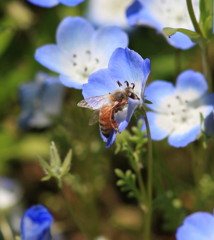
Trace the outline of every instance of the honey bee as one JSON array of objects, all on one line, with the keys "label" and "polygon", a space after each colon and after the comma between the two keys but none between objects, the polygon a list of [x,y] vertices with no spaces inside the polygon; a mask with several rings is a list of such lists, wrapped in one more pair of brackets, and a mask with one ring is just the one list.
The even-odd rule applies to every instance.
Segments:
[{"label": "honey bee", "polygon": [[[77,104],[77,106],[94,110],[94,113],[89,121],[89,125],[91,125],[97,122],[99,122],[99,124],[100,130],[105,137],[108,138],[111,134],[113,130],[118,131],[118,124],[115,119],[115,114],[123,110],[125,106],[127,106],[128,102],[128,98],[131,98],[136,100],[140,100],[140,98],[134,93],[134,89],[135,85],[134,83],[129,84],[127,81],[125,81],[126,87],[125,89],[120,89],[108,94],[104,95],[87,98],[81,101]],[[120,88],[123,85],[118,81],[117,82]]]}]

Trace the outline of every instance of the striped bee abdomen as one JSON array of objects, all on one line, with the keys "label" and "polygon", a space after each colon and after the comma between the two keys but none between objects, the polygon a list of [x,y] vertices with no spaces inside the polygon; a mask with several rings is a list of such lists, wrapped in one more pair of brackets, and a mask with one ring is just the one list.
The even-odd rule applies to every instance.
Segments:
[{"label": "striped bee abdomen", "polygon": [[110,105],[105,105],[101,108],[99,116],[99,123],[100,129],[103,135],[108,138],[111,134],[113,130],[113,129],[117,130],[117,124],[114,119],[114,107],[113,107]]}]

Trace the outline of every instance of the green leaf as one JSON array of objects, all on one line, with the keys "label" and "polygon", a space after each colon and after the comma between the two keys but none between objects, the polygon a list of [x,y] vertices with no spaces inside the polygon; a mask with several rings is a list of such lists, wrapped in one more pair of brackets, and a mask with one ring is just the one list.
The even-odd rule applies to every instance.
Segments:
[{"label": "green leaf", "polygon": [[44,159],[40,157],[38,157],[38,159],[40,163],[40,164],[44,170],[50,169],[50,167]]},{"label": "green leaf", "polygon": [[63,162],[61,172],[62,170],[62,175],[64,175],[68,173],[70,169],[71,165],[72,157],[72,150],[70,149],[65,158]]},{"label": "green leaf", "polygon": [[41,181],[46,181],[50,179],[52,177],[50,176],[46,176],[42,178]]},{"label": "green leaf", "polygon": [[163,33],[170,38],[173,35],[177,32],[180,32],[186,35],[194,42],[199,43],[202,39],[201,35],[197,33],[197,32],[182,28],[172,28],[166,27],[168,28],[163,28]]},{"label": "green leaf", "polygon": [[149,104],[154,104],[152,102],[147,99],[144,99],[144,103]]},{"label": "green leaf", "polygon": [[127,176],[125,177],[130,177],[132,174],[131,170],[127,170],[125,174]]},{"label": "green leaf", "polygon": [[118,177],[123,178],[124,178],[124,172],[123,174],[122,170],[118,169],[115,169],[115,173]]},{"label": "green leaf", "polygon": [[117,186],[123,186],[125,184],[123,180],[118,180],[116,183]]},{"label": "green leaf", "polygon": [[206,38],[211,38],[211,37],[213,34],[213,27],[214,9],[214,5],[213,0],[200,0],[200,22],[199,20],[200,27],[203,33]]},{"label": "green leaf", "polygon": [[0,56],[3,55],[4,51],[6,51],[6,50],[9,46],[16,32],[13,28],[9,26],[5,26],[1,25],[0,28]]},{"label": "green leaf", "polygon": [[56,147],[54,142],[51,142],[50,151],[50,156],[51,166],[54,167],[60,167],[61,165],[61,160]]}]

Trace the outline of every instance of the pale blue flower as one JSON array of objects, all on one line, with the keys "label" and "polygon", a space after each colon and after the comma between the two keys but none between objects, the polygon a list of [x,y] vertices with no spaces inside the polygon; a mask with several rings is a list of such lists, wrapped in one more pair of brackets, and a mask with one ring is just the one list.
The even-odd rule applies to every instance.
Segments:
[{"label": "pale blue flower", "polygon": [[203,128],[207,136],[213,137],[214,135],[214,105],[213,107],[213,111],[205,118],[204,123],[204,128]]},{"label": "pale blue flower", "polygon": [[60,81],[66,86],[81,89],[83,84],[86,83],[90,74],[100,69],[108,66],[109,59],[114,50],[119,47],[126,47],[128,43],[128,39],[127,34],[117,27],[103,27],[96,30],[94,28],[88,21],[80,17],[65,17],[60,24],[57,30],[56,39],[57,44],[51,44],[38,48],[35,55],[37,61],[46,67],[60,74]]},{"label": "pale blue flower", "polygon": [[52,239],[50,231],[51,226],[53,222],[53,218],[51,214],[48,210],[47,208],[42,205],[36,205],[31,207],[27,210],[26,211],[22,217],[21,224],[21,240],[50,240]]},{"label": "pale blue flower", "polygon": [[0,211],[6,210],[12,208],[10,207],[14,207],[20,200],[22,196],[23,192],[21,186],[18,182],[13,179],[6,177],[0,177]]},{"label": "pale blue flower", "polygon": [[160,80],[154,81],[145,89],[145,97],[153,103],[147,106],[154,111],[147,113],[151,130],[151,136],[153,140],[161,140],[168,137],[168,143],[175,147],[184,147],[198,138],[201,132],[201,114],[205,119],[213,109],[214,99],[214,95],[207,93],[208,86],[204,77],[201,73],[190,70],[186,70],[179,75],[176,81],[176,86],[174,87],[172,83]]},{"label": "pale blue flower", "polygon": [[213,214],[208,213],[204,212],[196,212],[185,218],[183,225],[178,228],[176,234],[176,240],[210,240],[214,239],[214,218]]},{"label": "pale blue flower", "polygon": [[85,0],[27,0],[27,1],[39,6],[43,7],[47,7],[47,8],[55,6],[60,3],[65,5],[68,6],[75,6],[83,2]]},{"label": "pale blue flower", "polygon": [[[127,10],[127,15],[128,21],[130,25],[142,25],[151,27],[157,30],[158,33],[162,33],[162,29],[165,27],[180,28],[185,28],[190,30],[194,30],[191,20],[189,16],[186,4],[186,0],[135,0],[130,6]],[[187,49],[193,46],[195,44],[185,34],[178,32],[169,38],[166,38],[169,43],[173,46],[177,48],[183,49]],[[199,0],[193,0],[193,4],[195,12],[196,17],[199,21]]]},{"label": "pale blue flower", "polygon": [[64,92],[64,87],[59,81],[58,77],[43,73],[38,73],[35,78],[35,82],[29,82],[21,86],[19,90],[20,97],[20,101],[22,109],[21,115],[19,119],[19,123],[20,127],[24,129],[31,128],[42,128],[47,127],[52,124],[51,117],[55,117],[59,115],[61,110]]},{"label": "pale blue flower", "polygon": [[[118,132],[120,132],[126,128],[136,108],[143,102],[143,98],[144,90],[146,84],[147,78],[150,72],[150,63],[149,59],[143,59],[139,54],[134,51],[127,48],[125,49],[119,48],[114,51],[109,61],[108,68],[100,70],[90,75],[88,83],[83,85],[83,95],[86,100],[98,96],[108,96],[105,98],[101,101],[95,101],[95,105],[93,105],[93,101],[88,100],[88,105],[91,105],[94,110],[99,109],[104,105],[109,105],[109,100],[108,95],[116,91],[120,90],[124,90],[127,86],[134,86],[133,90],[135,95],[138,99],[134,98],[131,96],[128,97],[128,104],[125,105],[124,108],[119,111],[115,114],[115,120],[118,125]],[[107,143],[106,147],[109,147],[115,140],[117,131],[113,129],[109,137],[104,136],[101,131],[100,133],[103,141]]]},{"label": "pale blue flower", "polygon": [[126,17],[126,8],[131,4],[132,0],[121,0],[117,1],[113,0],[89,0],[88,3],[86,11],[87,18],[95,24],[99,26],[106,25],[115,25],[119,26],[123,28],[129,28]]}]

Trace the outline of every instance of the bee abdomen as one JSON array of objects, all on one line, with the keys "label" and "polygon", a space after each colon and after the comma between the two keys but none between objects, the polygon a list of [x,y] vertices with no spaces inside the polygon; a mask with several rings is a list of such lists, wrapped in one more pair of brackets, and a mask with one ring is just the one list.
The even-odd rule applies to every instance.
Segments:
[{"label": "bee abdomen", "polygon": [[108,138],[110,136],[113,129],[111,125],[112,124],[105,123],[107,122],[101,122],[101,120],[99,124],[100,128],[100,129],[103,135]]}]

